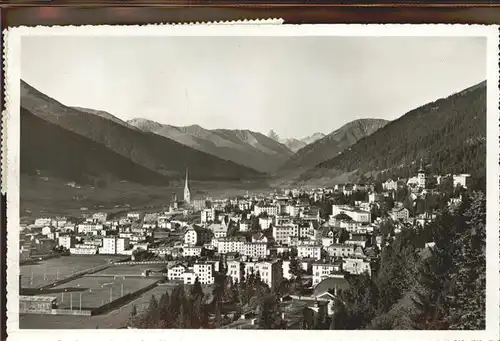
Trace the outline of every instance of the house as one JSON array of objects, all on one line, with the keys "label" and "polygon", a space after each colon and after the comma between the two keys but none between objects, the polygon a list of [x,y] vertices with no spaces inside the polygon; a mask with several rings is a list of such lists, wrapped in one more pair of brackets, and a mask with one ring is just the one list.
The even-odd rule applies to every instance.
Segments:
[{"label": "house", "polygon": [[114,236],[112,237],[104,237],[102,240],[102,246],[99,250],[99,254],[120,254],[124,251],[129,249],[130,242],[130,238],[118,238]]},{"label": "house", "polygon": [[341,276],[336,276],[334,277],[327,277],[316,285],[313,292],[313,297],[318,298],[323,297],[325,293],[329,293],[331,295],[335,297],[340,295],[342,291],[349,289],[349,284],[345,277]]},{"label": "house", "polygon": [[354,184],[353,189],[355,191],[366,192],[368,190],[368,186],[365,184]]},{"label": "house", "polygon": [[314,287],[324,279],[328,277],[343,276],[341,275],[342,267],[342,262],[324,263],[319,262],[312,264],[313,281],[312,283]]},{"label": "house", "polygon": [[252,239],[251,238],[252,243],[267,243],[268,241],[268,239],[263,233],[259,232],[255,232],[257,233],[253,233],[251,237]]},{"label": "house", "polygon": [[238,260],[230,260],[226,262],[227,266],[227,276],[231,277],[233,283],[237,282],[239,283],[243,280],[244,272],[244,267],[243,263]]},{"label": "house", "polygon": [[461,174],[457,175],[453,175],[453,186],[456,187],[460,186],[466,189],[470,185],[471,179],[471,175],[469,174]]},{"label": "house", "polygon": [[349,273],[354,275],[358,275],[364,273],[368,273],[366,274],[371,275],[371,266],[369,261],[363,259],[355,258],[344,258],[343,261],[343,270]]},{"label": "house", "polygon": [[189,245],[186,245],[182,246],[183,253],[182,251],[183,258],[184,257],[199,257],[201,254],[202,250],[202,246],[195,246]]},{"label": "house", "polygon": [[390,217],[394,220],[398,220],[407,221],[410,217],[410,211],[405,207],[400,207],[396,208],[393,208],[389,214]]},{"label": "house", "polygon": [[205,208],[207,209],[202,209],[200,215],[201,213],[201,223],[204,223],[213,222],[215,218],[215,209],[213,208]]},{"label": "house", "polygon": [[351,184],[348,184],[344,185],[344,186],[342,191],[345,196],[349,196],[353,194],[354,190],[354,186]]},{"label": "house", "polygon": [[345,205],[332,205],[332,216],[335,216],[334,217],[339,214],[343,213],[351,218],[356,222],[363,223],[370,223],[371,221],[371,212],[363,210],[358,208],[352,207]]},{"label": "house", "polygon": [[262,230],[268,230],[271,225],[273,221],[274,220],[270,217],[259,217],[259,224]]},{"label": "house", "polygon": [[136,212],[131,212],[127,214],[127,219],[128,219],[133,222],[136,221],[140,220],[140,213]]},{"label": "house", "polygon": [[368,236],[365,234],[350,233],[350,238],[344,243],[351,245],[358,245],[364,247],[366,246],[368,240]]},{"label": "house", "polygon": [[293,276],[290,271],[290,265],[291,261],[289,260],[283,260],[282,263],[282,268],[283,278],[289,280],[293,278]]},{"label": "house", "polygon": [[167,278],[170,280],[183,280],[183,275],[187,268],[184,264],[178,263],[176,263],[169,267],[167,271]]},{"label": "house", "polygon": [[368,195],[368,202],[370,203],[374,203],[383,201],[384,197],[382,194],[378,194],[378,193],[373,192]]},{"label": "house", "polygon": [[227,232],[228,226],[223,224],[217,224],[215,223],[210,225],[209,224],[208,228],[213,234],[213,238],[217,239],[221,238],[225,238],[227,236]]},{"label": "house", "polygon": [[184,240],[185,244],[190,245],[202,245],[212,240],[212,231],[208,229],[205,229],[195,225],[191,226],[189,226],[186,230],[184,234]]},{"label": "house", "polygon": [[63,247],[69,250],[70,249],[75,246],[75,237],[70,235],[62,235],[58,237],[58,245]]},{"label": "house", "polygon": [[348,257],[354,255],[355,246],[354,245],[344,244],[332,244],[326,248],[326,250],[330,257]]},{"label": "house", "polygon": [[248,231],[251,225],[250,221],[246,220],[240,220],[239,223],[239,230],[240,232],[244,232]]},{"label": "house", "polygon": [[361,258],[365,258],[366,256],[362,246],[357,245],[359,246],[355,246],[354,253],[354,257]]},{"label": "house", "polygon": [[35,226],[37,227],[50,226],[52,222],[52,219],[50,218],[37,218],[34,223]]},{"label": "house", "polygon": [[297,246],[298,258],[312,258],[316,260],[320,260],[321,258],[321,254],[322,246],[319,244],[312,244],[314,245],[301,244]]}]

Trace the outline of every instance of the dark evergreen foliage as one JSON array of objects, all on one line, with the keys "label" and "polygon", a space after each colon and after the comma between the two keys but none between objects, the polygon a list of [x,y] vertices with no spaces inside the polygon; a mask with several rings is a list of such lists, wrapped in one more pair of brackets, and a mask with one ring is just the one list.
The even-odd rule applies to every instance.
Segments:
[{"label": "dark evergreen foliage", "polygon": [[486,150],[486,83],[484,82],[458,93],[425,105],[413,110],[370,135],[361,139],[347,150],[335,157],[316,166],[315,170],[304,174],[303,180],[326,175],[325,170],[333,170],[339,173],[358,170],[359,174],[377,171],[384,171],[384,178],[408,177],[415,172],[415,161],[422,159],[428,164],[427,171],[434,174],[449,174],[470,173],[477,178],[481,178],[485,176]]}]

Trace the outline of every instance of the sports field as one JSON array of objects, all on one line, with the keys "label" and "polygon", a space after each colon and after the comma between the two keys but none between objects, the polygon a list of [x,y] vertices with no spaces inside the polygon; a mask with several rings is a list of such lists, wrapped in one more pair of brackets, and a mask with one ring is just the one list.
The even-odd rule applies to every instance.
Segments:
[{"label": "sports field", "polygon": [[113,276],[120,275],[124,276],[127,275],[135,275],[140,276],[145,270],[160,271],[164,270],[168,266],[165,262],[165,264],[152,264],[130,265],[114,265],[96,273],[96,275],[109,275]]},{"label": "sports field", "polygon": [[24,288],[37,288],[54,282],[77,273],[109,264],[110,260],[115,260],[123,259],[123,257],[110,256],[106,255],[95,255],[91,256],[66,256],[44,260],[38,262],[33,264],[25,265],[20,265],[21,285]]},{"label": "sports field", "polygon": [[[79,316],[20,314],[19,319],[19,324],[21,329],[96,329],[94,328],[105,329],[109,328],[113,329],[125,327],[129,319],[133,306],[135,306],[139,314],[147,308],[152,295],[159,299],[163,293],[167,292],[171,293],[174,287],[179,284],[172,283],[168,285],[159,285],[147,291],[136,299],[106,314],[91,316]],[[213,291],[213,286],[202,286],[206,295]]]},{"label": "sports field", "polygon": [[71,308],[76,309],[80,309],[80,300],[82,309],[91,309],[96,308],[115,300],[124,295],[135,292],[156,282],[154,279],[140,278],[124,278],[119,277],[115,278],[111,277],[81,277],[53,288],[51,289],[59,292],[42,295],[57,297],[57,301],[60,309],[67,309]]}]

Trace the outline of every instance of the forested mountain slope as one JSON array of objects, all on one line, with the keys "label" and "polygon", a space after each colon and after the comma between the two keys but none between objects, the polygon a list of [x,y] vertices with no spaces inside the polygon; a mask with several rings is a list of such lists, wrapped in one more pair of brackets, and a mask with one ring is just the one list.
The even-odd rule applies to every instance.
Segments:
[{"label": "forested mountain slope", "polygon": [[486,170],[486,82],[481,83],[450,96],[422,106],[409,112],[398,119],[391,122],[371,135],[363,138],[339,155],[318,165],[314,169],[303,174],[301,180],[308,181],[320,178],[333,177],[350,172],[356,171],[358,175],[374,172],[388,176],[407,176],[414,175],[418,160],[423,159],[428,171],[435,174],[462,173],[470,173],[477,177],[485,176]]}]

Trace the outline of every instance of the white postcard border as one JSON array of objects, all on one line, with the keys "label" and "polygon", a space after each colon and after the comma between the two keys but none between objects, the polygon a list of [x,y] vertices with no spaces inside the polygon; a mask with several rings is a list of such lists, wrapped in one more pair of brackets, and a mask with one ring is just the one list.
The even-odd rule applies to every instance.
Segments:
[{"label": "white postcard border", "polygon": [[[5,173],[4,189],[7,193],[7,262],[8,266],[7,273],[7,332],[11,340],[58,340],[98,338],[102,340],[113,339],[127,340],[162,339],[178,340],[196,338],[202,336],[208,341],[226,338],[254,339],[257,335],[268,340],[285,337],[291,340],[302,340],[307,332],[307,337],[322,337],[353,340],[370,339],[399,340],[403,338],[415,340],[473,339],[492,340],[499,339],[499,287],[499,202],[500,198],[499,181],[499,93],[498,89],[499,71],[498,62],[499,50],[498,27],[475,25],[351,25],[256,25],[248,24],[214,25],[114,26],[18,27],[6,31],[4,55],[7,59],[4,66],[7,110],[4,114],[4,142],[5,150],[2,167]],[[487,92],[487,185],[487,314],[485,331],[403,331],[344,331],[293,331],[233,330],[97,330],[21,330],[18,325],[19,263],[19,181],[20,101],[20,62],[21,36],[32,36],[39,35],[118,36],[224,36],[404,36],[410,37],[425,36],[482,36],[487,38],[488,87]]]}]

